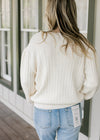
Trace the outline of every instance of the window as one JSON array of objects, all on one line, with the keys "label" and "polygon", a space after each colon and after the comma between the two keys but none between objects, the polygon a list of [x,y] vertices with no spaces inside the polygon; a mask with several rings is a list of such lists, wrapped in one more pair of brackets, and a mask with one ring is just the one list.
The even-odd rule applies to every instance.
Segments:
[{"label": "window", "polygon": [[5,82],[7,86],[8,84],[10,89],[11,88],[12,80],[12,72],[11,67],[12,69],[11,65],[12,61],[11,60],[11,48],[12,50],[11,45],[11,0],[0,0],[0,60],[1,58],[0,65],[0,79],[1,77],[0,81],[5,84]]}]

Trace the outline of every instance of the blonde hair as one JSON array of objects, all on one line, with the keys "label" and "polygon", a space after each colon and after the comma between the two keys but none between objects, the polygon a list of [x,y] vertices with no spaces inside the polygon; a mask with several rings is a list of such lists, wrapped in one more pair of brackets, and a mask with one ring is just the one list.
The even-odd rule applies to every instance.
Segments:
[{"label": "blonde hair", "polygon": [[[77,10],[75,0],[48,0],[47,3],[47,5],[45,15],[47,19],[48,23],[49,31],[41,31],[42,33],[42,39],[43,37],[44,39],[43,42],[46,39],[47,35],[48,32],[52,32],[54,30],[58,28],[56,27],[58,27],[61,34],[67,41],[67,43],[62,45],[62,47],[65,47],[65,51],[66,51],[68,46],[73,42],[74,44],[72,49],[77,53],[77,48],[80,48],[84,55],[88,57],[87,53],[89,48],[95,53],[96,51],[96,49],[92,46],[88,40],[83,34],[79,32],[79,29],[77,23]],[[45,38],[44,38],[44,34],[46,34]],[[88,47],[85,47],[86,46]]]}]

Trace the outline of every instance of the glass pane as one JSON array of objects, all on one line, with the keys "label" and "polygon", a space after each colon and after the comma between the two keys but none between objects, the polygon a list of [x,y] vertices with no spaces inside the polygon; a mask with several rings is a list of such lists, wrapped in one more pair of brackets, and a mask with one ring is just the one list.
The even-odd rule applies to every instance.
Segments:
[{"label": "glass pane", "polygon": [[78,26],[81,32],[83,32],[84,35],[87,35],[87,31],[88,19],[88,8],[89,0],[85,0],[81,1],[80,0],[76,0],[77,8],[77,18]]},{"label": "glass pane", "polygon": [[5,65],[6,74],[8,74],[8,62],[6,60]]},{"label": "glass pane", "polygon": [[1,20],[1,27],[4,28],[9,28],[10,26],[10,3],[11,5],[10,0],[2,0],[1,11],[1,17],[2,15]]},{"label": "glass pane", "polygon": [[34,28],[37,29],[38,28],[37,24],[38,26],[38,1],[36,0],[30,0],[29,5],[30,9],[29,7],[29,16],[30,14],[29,19],[29,28],[33,28],[32,29]]},{"label": "glass pane", "polygon": [[23,22],[22,20],[23,26],[23,28],[30,29],[37,29],[38,28],[37,24],[38,26],[38,1],[36,0],[22,0],[23,5],[21,6],[22,8],[22,18]]},{"label": "glass pane", "polygon": [[43,15],[42,13],[43,17],[42,15],[42,29],[45,30],[49,28],[45,25],[48,25],[44,23],[46,23],[45,14],[46,7],[47,3],[48,2],[43,0],[42,3],[42,8],[43,6],[42,11]]},{"label": "glass pane", "polygon": [[8,48],[9,47],[5,46],[5,59],[8,60]]},{"label": "glass pane", "polygon": [[8,35],[6,30],[5,32],[4,41],[5,39],[4,44],[7,45],[8,43]]},{"label": "glass pane", "polygon": [[29,20],[28,9],[28,5],[27,0],[24,0],[23,3],[24,8],[23,11],[23,28],[28,28],[29,24]]},{"label": "glass pane", "polygon": [[29,34],[29,40],[30,40],[32,36],[32,35],[35,33],[31,32]]},{"label": "glass pane", "polygon": [[22,32],[21,35],[22,40],[21,41],[21,53],[23,50],[28,44],[31,38],[34,33],[32,32]]}]

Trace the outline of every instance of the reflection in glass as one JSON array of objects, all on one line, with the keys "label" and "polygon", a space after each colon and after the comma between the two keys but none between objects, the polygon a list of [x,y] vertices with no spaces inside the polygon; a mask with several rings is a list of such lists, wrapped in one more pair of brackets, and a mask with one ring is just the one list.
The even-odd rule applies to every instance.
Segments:
[{"label": "reflection in glass", "polygon": [[1,27],[4,28],[9,28],[10,26],[10,0],[2,0],[1,3],[1,7],[3,8],[0,8],[1,9],[0,13],[1,12],[0,16],[2,17],[0,17],[1,21]]},{"label": "reflection in glass", "polygon": [[9,44],[8,43],[8,35],[6,30],[5,32],[5,36],[4,37],[5,41],[5,45]]},{"label": "reflection in glass", "polygon": [[5,60],[8,60],[8,48],[9,47],[5,46]]},{"label": "reflection in glass", "polygon": [[23,0],[19,1],[21,2],[21,7],[20,11],[21,15],[21,53],[23,50],[28,44],[33,34],[38,31],[38,5],[39,1],[37,0]]},{"label": "reflection in glass", "polygon": [[36,0],[22,0],[22,4],[21,2],[22,6],[22,10],[21,8],[22,12],[22,16],[23,16],[22,18],[23,22],[22,20],[23,23],[22,28],[31,29],[37,29],[38,21],[37,23],[38,17],[38,1]]},{"label": "reflection in glass", "polygon": [[5,65],[6,70],[6,74],[8,74],[8,62],[6,61],[5,63],[6,67]]},{"label": "reflection in glass", "polygon": [[87,33],[88,17],[88,8],[89,0],[85,0],[81,1],[80,0],[76,0],[77,10],[77,20],[80,31],[84,33]]}]

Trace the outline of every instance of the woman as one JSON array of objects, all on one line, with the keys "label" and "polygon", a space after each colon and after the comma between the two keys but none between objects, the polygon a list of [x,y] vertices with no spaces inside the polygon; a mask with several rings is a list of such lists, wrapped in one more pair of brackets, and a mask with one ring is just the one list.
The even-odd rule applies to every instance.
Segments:
[{"label": "woman", "polygon": [[35,128],[40,140],[55,140],[56,134],[57,132],[57,140],[78,140],[78,138],[82,122],[82,112],[81,101],[91,99],[96,92],[99,86],[99,78],[97,67],[96,50],[89,42],[79,31],[77,24],[77,11],[76,7],[75,0],[48,0],[46,11],[46,15],[48,23],[49,31],[40,31],[34,35],[32,37],[28,45],[24,50],[22,54],[21,60],[20,75],[21,83],[23,91],[24,91],[27,102],[34,104],[34,112],[33,119]]}]

